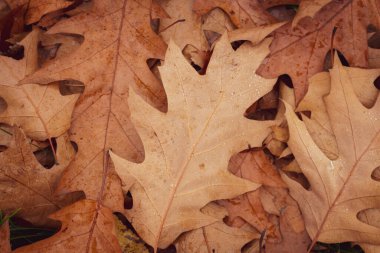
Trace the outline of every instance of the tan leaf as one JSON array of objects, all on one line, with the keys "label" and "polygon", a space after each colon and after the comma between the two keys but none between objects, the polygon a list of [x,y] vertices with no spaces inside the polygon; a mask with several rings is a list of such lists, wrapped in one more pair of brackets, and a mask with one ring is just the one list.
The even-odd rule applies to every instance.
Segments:
[{"label": "tan leaf", "polygon": [[274,34],[275,38],[271,46],[271,53],[260,67],[257,73],[265,77],[269,77],[273,78],[286,73],[291,77],[295,90],[297,105],[306,93],[308,88],[308,79],[317,73],[323,70],[325,57],[329,53],[334,27],[337,27],[332,47],[339,50],[346,58],[351,66],[364,67],[368,67],[367,27],[371,24],[375,26],[380,27],[379,1],[373,0],[345,0],[343,1],[333,1],[316,14],[313,19],[304,19],[293,29],[291,23],[281,27]]},{"label": "tan leaf", "polygon": [[229,17],[225,12],[220,9],[216,8],[204,15],[202,17],[204,21],[202,25],[202,29],[206,32],[207,31],[211,31],[215,33],[217,33],[221,35],[227,30],[227,31],[231,31],[235,29],[235,28],[231,21]]},{"label": "tan leaf", "polygon": [[303,100],[299,104],[296,110],[300,112],[307,111],[311,112],[310,118],[303,114],[302,118],[310,134],[315,142],[318,146],[326,155],[326,156],[332,160],[336,159],[338,156],[338,149],[334,134],[333,134],[331,126],[324,102],[323,97],[329,93],[330,89],[330,76],[328,72],[322,72],[315,75],[309,79],[309,87],[308,91]]},{"label": "tan leaf", "polygon": [[163,13],[155,4],[152,9],[155,13],[151,13],[151,0],[137,1],[133,0],[107,1],[95,0],[92,4],[75,15],[58,23],[47,32],[51,34],[59,33],[70,34],[76,34],[84,37],[84,41],[78,49],[71,54],[49,62],[29,79],[45,82],[66,79],[73,79],[84,83],[85,89],[76,106],[73,116],[71,130],[71,139],[77,143],[79,149],[76,157],[64,174],[57,190],[61,193],[84,190],[87,199],[102,199],[103,204],[114,210],[123,210],[123,198],[119,181],[108,161],[108,151],[111,147],[115,152],[125,158],[135,161],[142,161],[144,156],[141,142],[130,121],[127,101],[129,85],[134,86],[141,95],[161,110],[165,110],[166,98],[161,83],[150,70],[146,62],[150,58],[162,59],[167,46],[162,40],[150,27],[150,16],[156,16]]},{"label": "tan leaf", "polygon": [[22,209],[16,214],[37,225],[42,225],[48,221],[47,216],[51,213],[73,201],[71,198],[58,197],[54,195],[54,190],[62,172],[74,157],[74,151],[67,136],[62,136],[57,139],[57,164],[50,169],[46,169],[39,164],[32,152],[30,145],[22,131],[18,128],[14,128],[14,137],[15,145],[10,147],[0,154],[0,164],[2,164],[0,171],[0,192],[2,192],[0,199],[1,210],[10,211],[20,208]]},{"label": "tan leaf", "polygon": [[0,56],[0,63],[3,67],[0,70],[0,74],[2,78],[0,82],[0,95],[5,101],[5,107],[0,113],[0,121],[7,124],[21,126],[29,137],[39,140],[51,139],[52,137],[56,137],[62,134],[68,130],[70,126],[70,120],[74,106],[79,96],[78,94],[64,96],[60,94],[59,88],[59,84],[49,85],[41,85],[29,83],[20,85],[20,80],[35,71],[37,67],[37,55],[38,31],[34,30],[20,43],[25,49],[25,55],[23,59],[19,60],[4,56]]},{"label": "tan leaf", "polygon": [[362,243],[360,243],[360,247],[364,250],[365,253],[376,253],[380,251],[380,245],[374,245]]},{"label": "tan leaf", "polygon": [[17,249],[12,252],[17,253],[64,253],[68,252],[73,253],[94,253],[98,252],[121,253],[121,249],[116,236],[116,228],[112,211],[105,207],[100,205],[96,202],[91,200],[81,200],[56,212],[49,217],[52,219],[62,221],[62,225],[59,232],[51,237]]},{"label": "tan leaf", "polygon": [[[311,115],[310,119],[303,115],[303,120],[307,128],[313,139],[321,150],[332,160],[336,159],[338,156],[338,149],[326,109],[323,99],[330,91],[330,75],[325,72],[314,75],[309,81],[310,84],[308,92],[298,106],[296,111],[311,111]],[[372,69],[350,68],[347,73],[352,81],[352,87],[360,102],[365,106],[369,108],[373,106],[376,101],[378,95],[378,91],[373,83],[380,74],[380,69]],[[347,69],[349,68],[341,67]]]},{"label": "tan leaf", "polygon": [[230,198],[258,187],[259,186],[234,176],[227,172],[228,159],[233,154],[245,148],[249,145],[258,146],[268,133],[268,127],[274,121],[262,122],[251,121],[243,117],[244,112],[250,104],[271,90],[276,80],[263,79],[253,73],[266,54],[269,40],[265,40],[260,46],[254,47],[247,44],[234,51],[230,45],[226,33],[215,47],[206,75],[200,75],[188,64],[175,44],[171,43],[167,52],[164,66],[159,68],[168,98],[168,114],[160,113],[143,103],[132,93],[129,98],[133,121],[139,132],[144,144],[146,157],[144,163],[136,164],[123,159],[113,154],[111,155],[117,171],[124,182],[129,180],[131,176],[137,180],[130,190],[134,200],[133,208],[127,211],[127,215],[137,232],[146,242],[154,247],[166,248],[182,232],[201,227],[212,223],[216,220],[201,213],[200,209],[209,202],[217,199]]},{"label": "tan leaf", "polygon": [[307,130],[305,124],[301,122],[288,105],[286,114],[290,132],[290,138],[288,143],[301,167],[303,173],[310,183],[310,191],[306,190],[296,182],[285,176],[283,177],[289,186],[291,195],[298,201],[304,216],[307,230],[315,245],[316,240],[324,242],[336,242],[349,241],[374,244],[379,244],[379,238],[380,228],[369,225],[359,220],[357,216],[359,212],[366,209],[379,207],[380,201],[380,183],[371,178],[372,171],[380,165],[377,152],[380,144],[380,120],[378,116],[380,111],[380,104],[376,103],[372,108],[368,109],[360,101],[355,93],[350,75],[351,68],[345,68],[336,59],[334,67],[330,72],[331,88],[329,95],[324,98],[332,129],[337,141],[339,156],[336,160],[331,160],[326,157],[313,140]]},{"label": "tan leaf", "polygon": [[229,32],[228,34],[231,42],[241,40],[247,40],[254,44],[260,43],[266,36],[286,23],[284,22],[278,22],[280,23],[276,23],[267,25],[258,26],[253,28],[243,28],[234,30]]},{"label": "tan leaf", "polygon": [[218,221],[207,226],[184,233],[176,240],[175,245],[178,253],[192,252],[193,253],[211,253],[215,252],[222,253],[240,253],[243,246],[250,241],[254,239],[258,239],[260,235],[258,232],[251,228],[243,229],[245,228],[236,228],[228,226],[221,220],[226,214],[224,209],[216,204],[211,203],[203,208],[201,212],[219,219]]},{"label": "tan leaf", "polygon": [[287,127],[273,126],[271,127],[272,131],[271,134],[265,139],[264,143],[265,147],[269,150],[272,155],[279,157],[283,154],[284,150],[287,148],[286,143],[288,139],[288,131]]},{"label": "tan leaf", "polygon": [[[370,209],[367,209],[362,211],[358,213],[358,218],[362,221],[373,226],[380,227],[380,209],[378,208],[374,208]],[[379,252],[380,248],[380,245],[370,244],[364,243],[360,243],[360,247],[364,250],[365,253],[375,253]]]},{"label": "tan leaf", "polygon": [[10,238],[9,223],[7,219],[3,224],[0,225],[0,252],[5,253],[10,253],[11,251]]},{"label": "tan leaf", "polygon": [[254,1],[250,0],[210,0],[206,1],[200,0],[194,0],[193,10],[199,15],[203,15],[215,8],[220,8],[224,10],[230,17],[233,24],[239,28],[248,28],[275,23],[276,19],[267,12],[261,5],[257,0]]},{"label": "tan leaf", "polygon": [[[158,2],[165,10],[169,15],[171,19],[162,19],[160,22],[160,34],[167,43],[172,39],[182,50],[187,46],[192,46],[191,54],[191,58],[194,63],[202,67],[205,65],[205,62],[196,59],[205,59],[201,55],[210,49],[202,29],[202,22],[201,17],[192,12],[193,0],[159,0]],[[182,20],[182,21],[171,26],[169,26],[178,20]]]}]

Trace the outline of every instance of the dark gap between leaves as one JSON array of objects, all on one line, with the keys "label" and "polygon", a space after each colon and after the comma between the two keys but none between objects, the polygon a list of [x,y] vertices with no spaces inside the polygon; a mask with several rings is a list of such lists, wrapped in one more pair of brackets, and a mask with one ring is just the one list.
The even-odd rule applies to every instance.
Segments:
[{"label": "dark gap between leaves", "polygon": [[[54,155],[52,149],[50,145],[48,145],[48,146],[42,149],[38,150],[34,152],[33,153],[36,158],[41,165],[46,169],[51,169],[55,164],[55,160]],[[57,139],[53,138],[51,140],[53,144],[54,150],[57,150],[57,145],[56,140]]]},{"label": "dark gap between leaves", "polygon": [[377,31],[376,33],[371,36],[368,40],[368,46],[372,48],[379,49],[380,49],[380,31]]},{"label": "dark gap between leaves", "polygon": [[17,217],[12,217],[9,222],[10,230],[10,240],[12,251],[18,248],[50,237],[59,231],[59,228],[41,227],[36,226],[29,222],[21,218]]},{"label": "dark gap between leaves", "polygon": [[77,80],[67,79],[68,80],[64,80],[58,81],[60,94],[63,96],[75,94],[82,94],[84,91],[85,87],[83,82]]},{"label": "dark gap between leaves", "polygon": [[132,209],[133,205],[133,198],[130,191],[129,191],[125,194],[124,195],[124,208],[128,210]]},{"label": "dark gap between leaves", "polygon": [[271,91],[262,97],[248,108],[247,108],[245,112],[245,116],[249,119],[258,120],[260,121],[271,120],[275,119],[276,115],[277,115],[279,99],[279,82],[277,82]]},{"label": "dark gap between leaves", "polygon": [[298,183],[306,190],[310,191],[311,190],[311,186],[309,182],[305,176],[301,173],[292,172],[284,171],[285,174]]},{"label": "dark gap between leaves", "polygon": [[373,83],[375,87],[379,90],[380,90],[380,76],[378,76]]},{"label": "dark gap between leaves", "polygon": [[371,178],[376,181],[379,181],[380,183],[380,166],[377,167],[373,170],[371,174]]}]

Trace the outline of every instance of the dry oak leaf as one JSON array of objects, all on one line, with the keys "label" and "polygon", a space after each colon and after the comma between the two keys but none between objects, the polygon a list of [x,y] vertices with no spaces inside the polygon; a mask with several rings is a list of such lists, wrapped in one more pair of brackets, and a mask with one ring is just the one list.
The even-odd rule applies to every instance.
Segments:
[{"label": "dry oak leaf", "polygon": [[[272,89],[275,80],[264,79],[253,73],[267,53],[267,47],[270,41],[266,39],[260,46],[254,47],[248,44],[242,45],[237,51],[233,50],[225,33],[216,45],[206,75],[199,75],[184,58],[180,49],[172,42],[167,52],[164,66],[159,68],[168,98],[168,112],[164,114],[137,100],[137,96],[131,93],[129,99],[132,115],[132,120],[139,132],[144,144],[146,158],[142,164],[136,164],[123,159],[113,154],[111,156],[117,171],[124,183],[128,180],[126,191],[130,190],[133,197],[133,209],[125,211],[127,216],[140,236],[149,244],[156,248],[166,248],[183,232],[213,223],[215,219],[204,215],[199,210],[209,202],[218,199],[230,198],[254,189],[260,185],[236,177],[226,171],[230,155],[246,148],[249,144],[258,147],[269,132],[268,128],[274,121],[256,122],[243,117],[245,111],[251,104]],[[130,178],[134,178],[137,182],[129,190]]]},{"label": "dry oak leaf", "polygon": [[287,74],[291,77],[295,90],[297,105],[308,91],[308,79],[317,73],[323,70],[324,61],[326,56],[330,50],[334,27],[337,27],[333,42],[333,47],[343,53],[351,66],[364,67],[368,67],[367,27],[371,24],[379,28],[380,26],[380,2],[376,0],[345,0],[341,1],[334,1],[324,7],[315,15],[313,19],[303,19],[293,30],[291,22],[274,32],[274,39],[271,45],[271,52],[258,70],[257,73],[265,77],[270,78],[276,77],[283,74]]},{"label": "dry oak leaf", "polygon": [[[192,11],[193,1],[191,0],[158,0],[158,3],[163,7],[170,17],[171,18],[164,18],[160,20],[160,34],[166,42],[173,40],[181,49],[185,49],[185,47],[191,47],[190,53],[191,59],[194,63],[202,67],[205,65],[205,61],[204,56],[209,49],[208,43],[202,29],[202,18]],[[169,26],[178,20],[182,20],[182,21],[171,26]]]},{"label": "dry oak leaf", "polygon": [[64,174],[57,190],[61,193],[84,190],[86,198],[96,200],[99,194],[103,195],[103,204],[114,210],[123,210],[123,198],[119,180],[113,173],[113,169],[107,161],[108,152],[110,148],[123,157],[136,161],[142,161],[144,156],[141,142],[130,121],[127,100],[129,86],[136,86],[138,91],[155,106],[165,110],[166,98],[161,83],[150,70],[146,62],[150,58],[163,58],[167,46],[158,35],[153,32],[150,26],[150,16],[164,13],[155,5],[151,8],[155,13],[150,13],[152,1],[148,0],[139,1],[135,0],[104,1],[100,0],[95,0],[81,12],[69,18],[58,23],[47,32],[51,34],[59,33],[80,35],[84,37],[83,44],[71,54],[62,57],[50,62],[30,78],[42,82],[47,82],[65,79],[73,79],[84,83],[85,89],[75,108],[70,131],[72,140],[77,143],[79,150],[74,160]]},{"label": "dry oak leaf", "polygon": [[301,1],[300,1],[298,9],[296,15],[293,20],[292,23],[293,27],[297,25],[300,20],[306,17],[314,17],[314,16],[319,10],[332,1],[333,0],[303,0]]},{"label": "dry oak leaf", "polygon": [[[247,222],[261,232],[266,231],[267,239],[265,243],[266,252],[305,252],[310,242],[304,224],[301,214],[296,202],[290,196],[283,181],[272,163],[262,150],[251,150],[232,157],[229,169],[234,174],[260,184],[264,185],[254,192],[250,192],[231,200],[225,200],[219,201],[227,208],[229,215],[228,224],[237,224],[238,219],[242,219]],[[281,235],[278,229],[278,216],[281,230]]]},{"label": "dry oak leaf", "polygon": [[[378,208],[374,208],[372,209],[367,209],[363,211],[362,211],[358,214],[358,218],[362,221],[377,227],[380,227],[380,209]],[[375,253],[379,252],[380,248],[380,245],[368,244],[364,243],[360,243],[360,247],[364,250],[365,253]],[[379,171],[379,168],[375,169]]]},{"label": "dry oak leaf", "polygon": [[0,190],[1,194],[0,199],[0,208],[5,211],[10,211],[21,208],[17,215],[37,225],[42,225],[48,222],[47,216],[53,212],[72,202],[73,199],[69,196],[65,197],[59,197],[54,195],[54,190],[62,172],[72,160],[74,155],[74,150],[67,136],[61,136],[56,139],[57,143],[57,160],[58,164],[49,169],[42,167],[33,154],[31,146],[24,134],[19,128],[15,127],[13,133],[15,144],[0,154]]},{"label": "dry oak leaf", "polygon": [[220,206],[214,203],[210,203],[200,210],[205,214],[212,216],[220,220],[207,226],[190,231],[183,234],[176,240],[175,245],[178,253],[184,253],[188,252],[197,253],[211,253],[215,252],[222,253],[240,253],[243,246],[252,240],[260,238],[260,234],[254,229],[248,226],[244,226],[243,228],[239,228],[227,226],[222,220],[227,214],[226,210]]},{"label": "dry oak leaf", "polygon": [[[217,202],[224,206],[228,212],[228,224],[233,224],[233,220],[237,218],[241,218],[260,232],[266,231],[266,235],[273,240],[282,238],[275,224],[271,221],[268,213],[264,209],[260,200],[260,192],[256,190],[229,200],[222,200]],[[250,150],[232,156],[228,169],[232,174],[259,184],[277,187],[287,187],[273,165],[262,150]]]},{"label": "dry oak leaf", "polygon": [[277,187],[263,186],[257,191],[260,191],[260,196],[261,202],[266,212],[279,216],[279,225],[282,238],[280,241],[271,241],[267,240],[265,244],[266,253],[275,253],[279,252],[284,253],[291,253],[295,252],[300,253],[306,252],[308,247],[310,244],[310,239],[306,230],[302,215],[297,203],[289,194],[288,189]]},{"label": "dry oak leaf", "polygon": [[363,210],[373,208],[378,208],[380,204],[380,183],[371,177],[375,168],[380,165],[379,155],[380,143],[380,107],[379,98],[372,108],[366,108],[360,101],[354,91],[352,81],[350,77],[350,68],[344,68],[339,61],[335,61],[334,67],[330,70],[331,84],[330,94],[324,98],[333,132],[336,138],[339,154],[337,159],[331,160],[326,156],[313,140],[304,123],[300,121],[289,106],[287,106],[286,117],[288,121],[290,136],[288,144],[301,167],[303,173],[310,183],[310,190],[304,189],[301,185],[287,177],[283,177],[289,186],[291,195],[298,201],[303,214],[307,230],[314,244],[317,240],[328,243],[348,241],[375,244],[380,244],[380,228],[365,223],[358,219],[358,213]]},{"label": "dry oak leaf", "polygon": [[[309,90],[303,99],[299,104],[296,111],[300,112],[305,111],[311,111],[311,116],[309,118],[303,115],[302,117],[305,124],[314,141],[327,157],[333,160],[337,158],[339,153],[333,132],[331,126],[329,117],[323,99],[330,91],[330,84],[331,82],[329,73],[325,72],[321,72],[309,79]],[[350,68],[348,72],[349,77],[352,81],[352,86],[361,103],[368,108],[372,107],[376,101],[378,94],[378,90],[373,84],[375,80],[380,74],[380,69],[372,69]]]},{"label": "dry oak leaf", "polygon": [[37,140],[43,140],[58,136],[64,133],[69,129],[71,117],[75,104],[79,96],[78,94],[64,96],[60,94],[59,88],[59,84],[49,85],[41,85],[29,83],[20,84],[20,81],[26,76],[33,73],[37,68],[37,57],[38,31],[34,30],[23,39],[20,43],[25,49],[25,55],[23,59],[19,60],[4,56],[0,56],[0,76],[2,76],[0,83],[0,97],[3,98],[5,103],[1,105],[0,114],[0,122],[12,125],[17,125],[23,128],[26,134],[30,137]]},{"label": "dry oak leaf", "polygon": [[253,28],[253,27],[275,23],[277,20],[266,11],[257,0],[210,0],[206,1],[200,0],[195,0],[193,6],[193,10],[199,15],[203,15],[207,13],[216,8],[220,8],[226,12],[230,17],[233,24],[239,28]]},{"label": "dry oak leaf", "polygon": [[44,1],[38,0],[5,0],[11,9],[14,9],[20,6],[24,5],[28,6],[25,15],[25,20],[26,24],[31,24],[36,22],[39,21],[42,16],[46,14],[57,10],[66,8],[73,4],[73,1],[67,0],[42,0]]},{"label": "dry oak leaf", "polygon": [[117,239],[117,235],[114,217],[112,211],[92,200],[82,200],[64,208],[49,216],[52,219],[61,221],[62,225],[58,233],[48,238],[26,246],[17,249],[12,252],[17,253],[64,253],[68,252],[73,253],[95,253],[99,252],[116,253],[122,253]]}]

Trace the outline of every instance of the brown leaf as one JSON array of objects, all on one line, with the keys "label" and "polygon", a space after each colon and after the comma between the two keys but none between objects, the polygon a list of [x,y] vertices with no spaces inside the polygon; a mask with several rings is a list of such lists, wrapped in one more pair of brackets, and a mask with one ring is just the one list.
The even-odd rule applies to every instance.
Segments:
[{"label": "brown leaf", "polygon": [[60,94],[59,84],[49,85],[41,85],[30,83],[20,84],[21,79],[35,71],[37,67],[37,53],[38,31],[34,30],[20,43],[25,49],[25,55],[23,59],[17,60],[4,56],[0,56],[0,62],[3,66],[0,70],[0,74],[2,78],[0,82],[0,95],[5,102],[4,109],[0,111],[0,122],[8,124],[21,126],[29,137],[39,140],[51,139],[52,137],[56,137],[62,134],[68,130],[70,126],[70,120],[74,106],[79,96],[78,94],[64,96]]},{"label": "brown leaf", "polygon": [[62,221],[62,225],[59,232],[51,237],[17,249],[13,253],[46,253],[50,252],[59,253],[64,253],[68,252],[73,253],[84,253],[82,252],[94,253],[98,252],[121,253],[121,249],[116,236],[116,228],[114,222],[114,218],[112,211],[96,202],[91,200],[81,200],[56,212],[49,217],[52,219]]},{"label": "brown leaf", "polygon": [[[210,49],[202,29],[202,22],[201,17],[192,12],[193,0],[159,0],[158,2],[165,10],[169,15],[171,19],[162,19],[160,22],[160,34],[167,43],[172,39],[181,49],[185,49],[186,46],[192,46],[191,55],[191,60],[196,64],[202,67],[204,67],[206,63],[204,58],[202,55]],[[173,25],[172,24],[178,20],[182,21]]]},{"label": "brown leaf", "polygon": [[243,246],[250,241],[254,239],[258,239],[261,235],[256,231],[250,227],[242,228],[236,228],[228,226],[221,220],[226,214],[224,209],[216,204],[211,203],[203,208],[201,212],[219,219],[218,221],[207,226],[184,233],[176,240],[175,245],[178,253],[192,252],[193,253],[211,253],[215,252],[222,253],[240,253]]},{"label": "brown leaf", "polygon": [[271,219],[270,215],[266,213],[260,201],[260,192],[257,190],[230,200],[221,200],[217,202],[225,207],[228,212],[228,217],[227,224],[231,226],[235,226],[239,227],[243,224],[242,221],[246,222],[253,227],[258,230],[260,234],[265,232],[268,236],[270,240],[280,240],[281,236],[278,229],[276,225],[276,221]]},{"label": "brown leaf", "polygon": [[369,48],[368,55],[369,53],[369,60],[368,58],[369,63],[369,67],[372,68],[380,68],[380,49]]},{"label": "brown leaf", "polygon": [[[218,202],[228,209],[230,225],[238,216],[255,228],[260,232],[266,231],[267,235],[272,238],[280,238],[279,232],[275,224],[271,223],[269,215],[265,211],[260,200],[260,193],[257,189],[257,191],[247,193],[230,200],[222,200]],[[244,178],[256,183],[277,187],[286,187],[280,176],[270,161],[266,156],[262,150],[251,151],[240,153],[232,157],[229,166],[229,171],[230,171],[237,176]]]},{"label": "brown leaf", "polygon": [[62,172],[72,159],[74,155],[74,151],[67,136],[62,136],[57,139],[57,164],[50,169],[46,169],[39,164],[32,152],[30,145],[22,131],[18,128],[14,128],[14,137],[15,145],[10,147],[0,154],[0,164],[2,164],[0,171],[0,192],[2,192],[0,199],[0,206],[3,211],[10,211],[21,208],[17,215],[37,225],[43,225],[49,222],[47,216],[51,213],[75,200],[76,196],[59,197],[54,195],[54,191]]},{"label": "brown leaf", "polygon": [[117,171],[124,183],[132,178],[136,180],[130,190],[134,200],[133,208],[125,212],[139,235],[154,248],[165,248],[182,232],[212,224],[216,219],[205,216],[199,209],[213,200],[233,197],[258,187],[258,185],[241,179],[232,175],[225,170],[230,156],[250,145],[259,146],[268,133],[268,127],[272,122],[254,122],[243,117],[244,112],[251,103],[272,89],[275,80],[265,80],[254,74],[255,69],[266,54],[267,40],[255,48],[247,44],[234,51],[225,34],[217,44],[205,75],[199,75],[185,60],[180,49],[173,42],[169,45],[164,64],[160,71],[168,98],[168,114],[160,113],[138,100],[132,92],[129,98],[133,122],[138,129],[144,144],[146,157],[144,163],[136,164],[123,159],[113,154],[111,156]]},{"label": "brown leaf", "polygon": [[228,169],[234,174],[240,177],[245,178],[257,183],[262,184],[267,186],[280,187],[286,188],[286,184],[282,180],[276,169],[269,159],[265,154],[263,150],[259,149],[257,150],[251,150],[234,155],[231,159]]},{"label": "brown leaf", "polygon": [[[283,252],[306,252],[308,246],[310,242],[309,238],[307,234],[301,214],[296,202],[290,196],[283,181],[273,165],[261,149],[237,154],[231,160],[229,168],[234,174],[252,181],[263,184],[263,186],[253,192],[250,192],[231,200],[217,201],[227,208],[229,216],[228,223],[237,226],[241,226],[240,218],[247,222],[259,231],[267,236],[266,245],[266,252],[270,253]],[[279,232],[277,217],[279,217],[281,233]],[[233,162],[242,159],[238,164]]]},{"label": "brown leaf", "polygon": [[46,0],[42,1],[38,0],[4,0],[7,2],[11,9],[13,9],[23,5],[25,5],[28,7],[26,12],[25,15],[25,20],[26,24],[31,24],[36,22],[44,15],[50,12],[57,11],[55,10],[63,9],[73,4],[73,1],[63,0]]},{"label": "brown leaf", "polygon": [[332,1],[333,0],[301,0],[296,15],[293,20],[292,25],[293,27],[297,25],[301,19],[305,18],[306,17],[314,17],[317,12],[326,5]]},{"label": "brown leaf", "polygon": [[292,252],[302,253],[306,252],[310,243],[310,239],[305,228],[305,225],[300,211],[296,201],[290,197],[287,189],[275,187],[269,187],[265,186],[260,188],[260,198],[265,210],[269,213],[279,215],[279,221],[281,237],[281,241],[275,241],[267,240],[265,245],[266,253],[275,253],[279,252],[284,253],[294,253]]},{"label": "brown leaf", "polygon": [[333,42],[333,47],[339,50],[346,58],[351,66],[365,67],[368,66],[367,26],[371,24],[380,27],[379,1],[373,0],[345,0],[341,1],[334,1],[327,5],[315,15],[314,19],[302,19],[294,29],[290,23],[278,29],[274,34],[274,40],[271,46],[271,52],[257,73],[264,76],[273,78],[285,73],[291,76],[295,91],[297,105],[306,93],[308,88],[308,79],[315,74],[323,70],[324,61],[326,56],[330,50],[334,27],[337,27]]},{"label": "brown leaf", "polygon": [[199,15],[203,15],[215,8],[220,8],[224,10],[230,17],[234,25],[235,25],[239,28],[248,28],[275,23],[276,19],[267,12],[261,5],[257,0],[251,1],[253,0],[210,0],[206,1],[200,0],[194,0],[193,10]]},{"label": "brown leaf", "polygon": [[[313,241],[312,246],[317,241],[328,242],[337,242],[348,241],[373,244],[379,244],[379,238],[380,228],[366,224],[358,219],[358,213],[362,210],[379,207],[380,183],[371,177],[374,169],[380,165],[377,152],[380,144],[380,123],[379,119],[380,107],[379,101],[370,109],[366,108],[360,101],[354,91],[351,75],[351,68],[344,68],[337,59],[334,66],[330,71],[331,87],[329,94],[324,99],[333,132],[336,138],[340,157],[331,161],[318,147],[309,134],[304,123],[300,121],[288,105],[286,114],[290,133],[290,138],[288,143],[301,167],[303,173],[310,183],[310,191],[306,190],[296,182],[285,176],[283,177],[289,186],[291,195],[297,200],[304,216],[307,230]],[[364,81],[361,85],[365,87]]]},{"label": "brown leaf", "polygon": [[137,1],[106,1],[96,0],[89,6],[83,6],[83,10],[70,18],[59,22],[49,30],[48,34],[62,33],[79,35],[84,37],[83,42],[79,48],[71,54],[63,56],[47,63],[45,67],[29,78],[41,82],[48,82],[65,79],[73,79],[84,83],[85,89],[76,106],[72,120],[71,133],[71,138],[78,146],[78,153],[74,160],[64,174],[57,190],[61,193],[84,190],[87,199],[98,200],[102,199],[103,204],[114,210],[123,210],[123,198],[119,180],[108,162],[108,150],[112,148],[114,152],[125,158],[135,161],[142,161],[144,156],[141,142],[130,121],[127,101],[129,86],[134,86],[144,98],[162,110],[166,108],[166,98],[161,83],[150,70],[146,62],[150,58],[162,59],[167,46],[158,35],[154,33],[150,26],[151,16],[156,16],[163,13],[155,3],[152,8],[151,14],[151,0]]},{"label": "brown leaf", "polygon": [[9,223],[7,219],[1,226],[0,224],[0,252],[5,253],[10,253],[11,251],[10,238]]},{"label": "brown leaf", "polygon": [[[202,16],[203,21],[202,28],[204,31],[204,33],[210,32],[217,33],[220,37],[227,29],[227,31],[231,31],[235,29],[235,28],[231,21],[229,17],[225,12],[220,9],[217,8],[212,10],[206,14]],[[209,40],[209,44],[212,45],[213,43],[212,44]]]},{"label": "brown leaf", "polygon": [[243,28],[234,30],[229,32],[229,38],[231,42],[241,40],[247,40],[254,44],[256,44],[260,42],[269,34],[280,27],[286,23],[284,22],[278,22],[280,23],[276,23],[267,25],[258,26],[253,28]]}]

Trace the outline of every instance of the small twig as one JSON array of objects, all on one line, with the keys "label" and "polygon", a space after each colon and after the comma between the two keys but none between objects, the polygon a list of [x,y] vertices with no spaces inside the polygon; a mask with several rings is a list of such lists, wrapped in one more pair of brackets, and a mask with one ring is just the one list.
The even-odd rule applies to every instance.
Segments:
[{"label": "small twig", "polygon": [[50,138],[48,138],[50,146],[51,146],[52,151],[54,158],[55,165],[58,165],[59,164],[58,161],[56,153],[56,151],[52,142],[52,139]]},{"label": "small twig", "polygon": [[0,225],[0,226],[5,222],[17,214],[21,209],[22,208],[17,208],[17,209],[12,212],[13,213],[8,214],[3,217],[2,216],[1,214]]},{"label": "small twig", "polygon": [[181,22],[185,22],[187,20],[183,19],[180,19],[176,21],[164,28],[160,31],[159,30],[159,34],[163,32],[174,25]]},{"label": "small twig", "polygon": [[259,253],[262,253],[264,238],[265,240],[266,230],[265,228],[261,233],[259,241]]}]

